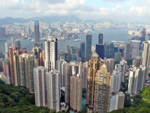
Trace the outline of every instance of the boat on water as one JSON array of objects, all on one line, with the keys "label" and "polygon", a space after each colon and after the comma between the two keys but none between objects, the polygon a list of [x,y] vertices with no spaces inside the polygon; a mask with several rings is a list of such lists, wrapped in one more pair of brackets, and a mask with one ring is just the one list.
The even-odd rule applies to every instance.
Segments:
[{"label": "boat on water", "polygon": [[78,42],[82,41],[80,40],[82,39],[76,39],[73,41]]}]

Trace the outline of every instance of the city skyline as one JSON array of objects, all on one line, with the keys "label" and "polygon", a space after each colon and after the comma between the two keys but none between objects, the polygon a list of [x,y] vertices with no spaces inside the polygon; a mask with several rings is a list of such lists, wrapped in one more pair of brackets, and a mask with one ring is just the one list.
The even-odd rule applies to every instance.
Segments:
[{"label": "city skyline", "polygon": [[2,11],[0,14],[0,18],[10,17],[19,18],[23,17],[24,18],[28,18],[39,17],[57,15],[67,16],[68,15],[75,15],[81,19],[82,20],[103,20],[103,19],[107,20],[111,20],[121,22],[148,22],[149,18],[150,18],[149,14],[150,10],[149,9],[150,1],[146,0],[147,1],[139,0],[131,0],[133,1],[125,0],[98,0],[100,1],[92,0],[54,0],[56,1],[49,0],[51,1],[46,0],[42,1],[42,0],[35,1],[37,0],[18,0],[10,1],[12,0],[7,1],[1,0],[0,10]]}]

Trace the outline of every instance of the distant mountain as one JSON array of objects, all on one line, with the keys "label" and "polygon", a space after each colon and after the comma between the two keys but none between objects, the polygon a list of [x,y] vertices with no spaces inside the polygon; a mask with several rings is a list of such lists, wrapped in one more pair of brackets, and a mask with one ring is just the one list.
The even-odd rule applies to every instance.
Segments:
[{"label": "distant mountain", "polygon": [[50,24],[50,23],[54,22],[58,22],[59,21],[63,23],[68,22],[81,22],[81,21],[78,17],[74,16],[49,16],[47,17],[42,17],[38,18],[38,17],[26,19],[20,18],[16,18],[8,17],[1,19],[0,20],[0,25],[13,24],[15,22],[23,23],[24,22],[34,21],[35,19],[39,19],[39,21],[45,22]]}]

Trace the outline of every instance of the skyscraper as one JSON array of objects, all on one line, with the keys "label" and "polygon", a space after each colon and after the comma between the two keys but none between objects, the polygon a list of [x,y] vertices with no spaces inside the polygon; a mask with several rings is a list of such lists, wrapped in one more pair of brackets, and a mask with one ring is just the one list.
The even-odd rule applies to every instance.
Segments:
[{"label": "skyscraper", "polygon": [[45,50],[42,50],[41,54],[40,52],[40,66],[44,66],[45,58]]},{"label": "skyscraper", "polygon": [[47,97],[46,84],[46,69],[44,67],[40,66],[36,68],[34,68],[34,85],[35,99],[35,105],[38,106],[46,106],[47,101]]},{"label": "skyscraper", "polygon": [[12,46],[12,43],[5,43],[5,58],[8,58],[9,56],[9,47]]},{"label": "skyscraper", "polygon": [[125,60],[131,59],[130,58],[130,43],[126,43],[125,45],[124,52],[124,56]]},{"label": "skyscraper", "polygon": [[81,109],[82,103],[81,105],[82,101],[82,80],[79,78],[81,78],[79,74],[76,75],[78,76],[71,76],[70,81],[70,105],[73,110],[79,112],[81,111]]},{"label": "skyscraper", "polygon": [[87,88],[87,75],[88,65],[88,61],[86,62],[84,62],[82,66],[82,88],[88,89]]},{"label": "skyscraper", "polygon": [[57,39],[55,38],[49,38],[49,40],[48,38],[46,42],[45,40],[45,67],[47,70],[48,71],[53,70],[51,69],[56,69],[57,54]]},{"label": "skyscraper", "polygon": [[5,27],[2,27],[1,30],[2,38],[6,38],[6,32]]},{"label": "skyscraper", "polygon": [[99,34],[98,40],[98,44],[103,45],[103,34]]},{"label": "skyscraper", "polygon": [[100,58],[104,59],[104,45],[96,44],[96,53],[98,54]]},{"label": "skyscraper", "polygon": [[87,61],[91,58],[92,52],[91,54],[92,41],[92,35],[86,35],[86,61]]},{"label": "skyscraper", "polygon": [[15,40],[14,42],[14,46],[17,47],[18,47],[19,51],[21,49],[21,45],[20,40]]},{"label": "skyscraper", "polygon": [[137,40],[132,40],[131,42],[132,44],[132,46],[131,49],[132,47],[131,58],[137,58],[135,57],[139,56],[139,52],[140,46],[141,41]]},{"label": "skyscraper", "polygon": [[110,58],[114,58],[114,44],[112,42],[110,45]]},{"label": "skyscraper", "polygon": [[55,70],[52,70],[46,74],[46,78],[47,82],[46,81],[47,85],[47,96],[48,94],[47,99],[47,107],[50,109],[55,109],[57,113],[59,110],[60,112],[60,75],[59,71]]},{"label": "skyscraper", "polygon": [[10,65],[9,58],[5,58],[3,62],[3,70],[4,68],[3,72],[4,70],[4,75],[10,77],[11,77],[10,74],[11,76],[10,71]]},{"label": "skyscraper", "polygon": [[142,54],[143,58],[142,65],[146,67],[145,80],[147,79],[149,70],[150,54],[150,41],[146,42],[145,42],[144,46],[143,55]]},{"label": "skyscraper", "polygon": [[38,43],[39,41],[40,36],[39,31],[39,22],[40,21],[36,20],[34,22],[34,33],[35,39],[35,43]]},{"label": "skyscraper", "polygon": [[95,80],[94,95],[94,112],[104,113],[109,112],[110,96],[111,80],[111,78],[110,73],[107,72],[107,68],[105,64],[103,64],[101,68],[99,69],[101,70],[98,70],[95,76]]},{"label": "skyscraper", "polygon": [[114,57],[115,61],[116,61],[120,62],[122,58],[121,55],[121,53],[119,52],[115,52],[115,56]]},{"label": "skyscraper", "polygon": [[21,86],[27,86],[25,87],[29,88],[30,93],[33,93],[34,91],[34,82],[33,69],[37,67],[38,65],[38,60],[35,58],[37,57],[30,54],[24,53],[19,56],[19,61],[20,75],[20,82]]},{"label": "skyscraper", "polygon": [[104,57],[109,58],[110,58],[110,50],[109,52],[110,48],[108,43],[105,43],[104,46]]},{"label": "skyscraper", "polygon": [[83,41],[80,46],[81,56],[81,60],[82,62],[85,61],[85,43]]},{"label": "skyscraper", "polygon": [[94,105],[94,95],[95,81],[95,76],[97,72],[97,70],[99,70],[102,64],[102,63],[99,59],[99,57],[97,53],[94,53],[92,57],[91,56],[91,60],[89,60],[88,65],[88,69],[87,73],[88,71],[87,76],[87,92],[86,103],[88,104],[89,108],[89,109],[93,109]]}]

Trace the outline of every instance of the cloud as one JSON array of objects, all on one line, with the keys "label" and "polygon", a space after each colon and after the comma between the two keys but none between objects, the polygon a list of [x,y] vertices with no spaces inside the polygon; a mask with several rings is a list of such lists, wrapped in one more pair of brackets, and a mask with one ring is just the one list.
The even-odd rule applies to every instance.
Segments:
[{"label": "cloud", "polygon": [[129,0],[102,0],[105,2],[120,2],[127,1]]},{"label": "cloud", "polygon": [[[123,20],[127,21],[128,20],[133,20],[133,22],[135,18],[137,18],[142,21],[144,19],[150,19],[150,10],[149,5],[150,7],[150,1],[148,0],[140,5],[134,5],[140,3],[140,0],[132,2],[125,2],[130,0],[104,0],[107,1],[112,2],[116,2],[116,3],[115,5],[111,6],[111,8],[100,6],[102,7],[98,7],[94,5],[89,4],[84,0],[6,0],[0,0],[0,11],[1,9],[0,15],[4,17],[9,16],[15,17],[19,17],[28,18],[36,16],[37,17],[41,16],[58,15],[75,15],[82,19],[92,19],[96,20],[105,19],[112,19],[118,21]],[[125,1],[124,2],[124,4],[117,3],[117,2]],[[131,5],[126,5],[128,3]]]}]

